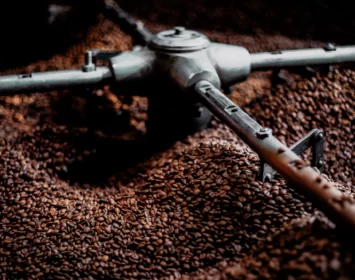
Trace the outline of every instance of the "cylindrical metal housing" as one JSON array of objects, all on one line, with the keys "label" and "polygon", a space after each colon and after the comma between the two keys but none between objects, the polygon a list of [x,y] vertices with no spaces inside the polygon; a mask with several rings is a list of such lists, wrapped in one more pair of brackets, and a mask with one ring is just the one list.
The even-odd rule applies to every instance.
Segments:
[{"label": "cylindrical metal housing", "polygon": [[228,86],[247,79],[247,78],[250,73],[250,56],[248,50],[243,47],[218,43],[212,43],[208,50],[208,54],[210,59],[214,65],[219,76],[223,86]]},{"label": "cylindrical metal housing", "polygon": [[136,51],[129,51],[121,53],[121,54],[110,59],[110,63],[112,71],[114,74],[114,78],[116,82],[129,82],[142,81],[150,76],[154,66],[155,53],[150,50],[146,48],[141,49]]},{"label": "cylindrical metal housing", "polygon": [[83,71],[82,69],[53,71],[40,73],[34,73],[18,75],[9,75],[0,77],[0,95],[21,92],[48,91],[56,89],[80,86],[94,86],[112,77],[111,70],[107,67],[97,67],[96,70],[87,72]]},{"label": "cylindrical metal housing", "polygon": [[172,56],[171,55],[168,61],[169,68],[168,70],[172,79],[181,89],[185,89],[191,87],[198,81],[202,79],[207,80],[215,86],[220,87],[220,80],[216,71],[216,70],[209,59],[205,50],[199,51],[188,54]]},{"label": "cylindrical metal housing", "polygon": [[355,62],[355,46],[344,46],[340,47],[332,47],[292,50],[270,52],[250,53],[251,61],[251,71],[261,70],[265,70],[275,68],[284,68],[300,66],[312,66],[330,64],[334,64],[350,62]]}]

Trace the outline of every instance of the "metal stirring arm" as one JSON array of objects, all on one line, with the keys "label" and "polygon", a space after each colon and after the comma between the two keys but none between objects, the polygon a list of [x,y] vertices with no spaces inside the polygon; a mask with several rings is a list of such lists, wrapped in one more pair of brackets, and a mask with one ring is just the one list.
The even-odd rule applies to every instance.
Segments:
[{"label": "metal stirring arm", "polygon": [[[138,81],[144,81],[149,75],[152,69],[151,65],[154,58],[154,54],[148,50],[128,51],[123,52],[119,51],[109,51],[91,50],[86,52],[85,57],[85,63],[81,69],[74,69],[32,73],[16,75],[8,75],[0,76],[0,95],[9,95],[18,93],[35,92],[44,92],[59,89],[80,88],[97,87],[103,85],[116,85],[120,83],[134,83]],[[109,62],[109,66],[96,66],[96,61],[104,61]]]},{"label": "metal stirring arm", "polygon": [[136,20],[132,17],[125,11],[113,2],[114,3],[105,3],[105,8],[104,13],[110,18],[118,24],[122,29],[124,31],[131,35],[137,45],[146,46],[151,39],[155,36],[146,28],[144,26],[143,22]]},{"label": "metal stirring arm", "polygon": [[314,201],[319,208],[323,211],[339,225],[343,226],[348,230],[355,230],[355,202],[336,188],[329,182],[322,178],[314,169],[309,166],[297,155],[273,136],[270,129],[264,128],[260,125],[236,105],[214,86],[209,81],[201,81],[195,84],[194,89],[204,105],[220,119],[224,122],[247,144],[266,162],[297,188]]},{"label": "metal stirring arm", "polygon": [[280,51],[253,53],[251,55],[251,70],[253,71],[296,67],[303,66],[311,66],[335,64],[355,62],[355,46],[336,46],[327,44],[324,48],[319,48],[301,49]]},{"label": "metal stirring arm", "polygon": [[[94,50],[86,52],[85,63],[82,69],[66,70],[6,76],[0,77],[0,95],[13,94],[19,92],[49,91],[55,89],[77,87],[82,87],[86,88],[103,84],[110,84],[131,83],[127,86],[136,86],[137,82],[142,83],[148,80],[155,82],[167,81],[174,74],[173,81],[178,81],[178,86],[185,88],[195,81],[190,75],[196,75],[195,79],[205,79],[206,74],[211,73],[209,81],[216,86],[226,89],[236,83],[246,80],[251,72],[254,71],[292,67],[355,62],[355,46],[349,46],[337,47],[329,45],[324,48],[280,51],[273,52],[250,53],[247,49],[241,46],[210,42],[207,37],[200,33],[179,27],[172,30],[163,31],[155,35],[145,28],[142,22],[136,20],[114,3],[105,3],[105,13],[134,37],[136,42],[145,47],[128,51],[106,51]],[[110,67],[95,67],[98,60],[109,61]],[[187,70],[195,65],[206,68],[196,73],[195,69]]]},{"label": "metal stirring arm", "polygon": [[16,75],[0,76],[0,95],[9,95],[21,92],[52,91],[50,90],[58,89],[80,87],[89,87],[109,83],[112,77],[111,70],[107,67],[97,67],[96,69],[86,72],[80,69],[54,71]]}]

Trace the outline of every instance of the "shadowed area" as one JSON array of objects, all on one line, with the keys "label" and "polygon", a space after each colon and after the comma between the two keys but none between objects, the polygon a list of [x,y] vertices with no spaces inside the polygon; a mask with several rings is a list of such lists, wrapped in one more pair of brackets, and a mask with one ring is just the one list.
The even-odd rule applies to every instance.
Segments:
[{"label": "shadowed area", "polygon": [[26,65],[35,61],[48,59],[54,55],[66,51],[68,47],[83,40],[87,34],[88,28],[97,22],[97,16],[102,6],[101,0],[86,1],[78,0],[74,1],[62,0],[45,0],[31,1],[20,0],[16,1],[1,1],[0,6],[0,30],[2,38],[8,43],[2,43],[0,47],[0,70]]},{"label": "shadowed area", "polygon": [[355,24],[352,11],[352,1],[348,0],[332,1],[323,1],[319,0],[309,1],[283,1],[279,0],[257,1],[233,1],[229,0],[213,1],[202,0],[194,1],[180,1],[176,0],[168,1],[159,0],[151,1],[146,5],[141,5],[139,1],[131,1],[123,0],[118,2],[121,7],[147,21],[170,25],[184,25],[190,28],[202,28],[211,30],[230,31],[237,33],[254,35],[258,36],[264,34],[273,35],[277,34],[300,39],[313,40],[319,40],[346,44],[353,43],[355,38],[354,30]]}]

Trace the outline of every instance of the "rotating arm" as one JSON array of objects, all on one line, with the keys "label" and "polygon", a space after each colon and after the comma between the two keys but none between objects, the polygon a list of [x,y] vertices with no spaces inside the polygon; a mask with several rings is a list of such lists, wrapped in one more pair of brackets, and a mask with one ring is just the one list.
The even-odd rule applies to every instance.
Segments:
[{"label": "rotating arm", "polygon": [[145,80],[149,79],[152,73],[155,56],[154,53],[146,49],[136,51],[126,52],[113,56],[114,52],[103,53],[103,58],[109,58],[109,62],[110,66],[103,66],[97,67],[93,62],[94,51],[89,51],[85,58],[86,62],[82,69],[65,70],[45,72],[25,74],[21,75],[10,75],[0,76],[0,95],[6,95],[24,92],[43,92],[58,89],[81,87],[85,88],[105,84],[115,84],[128,83],[134,85],[138,81],[144,82]]},{"label": "rotating arm", "polygon": [[216,69],[221,80],[222,86],[225,87],[247,79],[251,71],[260,71],[273,69],[290,68],[304,66],[309,66],[326,65],[355,62],[355,46],[345,46],[337,47],[330,45],[323,48],[319,48],[301,49],[269,52],[249,53],[246,48],[239,46],[217,43],[212,43],[208,51],[208,54]]},{"label": "rotating arm", "polygon": [[337,224],[343,226],[347,229],[355,230],[355,204],[352,200],[337,189],[332,184],[321,177],[314,169],[307,165],[304,161],[272,135],[270,130],[261,126],[210,83],[206,81],[200,81],[194,87],[195,91],[203,104],[213,113],[224,122],[247,144],[265,161],[296,187],[301,190],[316,203],[319,208],[327,214]]},{"label": "rotating arm", "polygon": [[148,29],[144,27],[144,25],[141,21],[137,21],[126,12],[117,5],[113,4],[106,3],[106,8],[105,10],[106,14],[119,24],[122,29],[130,35],[131,35],[137,44],[144,46],[152,39],[153,35]]},{"label": "rotating arm", "polygon": [[285,68],[301,66],[312,66],[355,62],[355,46],[345,46],[337,47],[330,45],[326,46],[328,47],[320,48],[300,49],[270,52],[250,53],[251,65],[251,71],[265,70],[277,68]]},{"label": "rotating arm", "polygon": [[20,92],[51,91],[50,90],[74,87],[85,87],[94,86],[101,83],[109,82],[112,77],[109,67],[97,67],[96,70],[87,72],[80,69],[55,71],[36,73],[17,75],[12,75],[0,76],[0,95],[5,95],[14,94]]}]

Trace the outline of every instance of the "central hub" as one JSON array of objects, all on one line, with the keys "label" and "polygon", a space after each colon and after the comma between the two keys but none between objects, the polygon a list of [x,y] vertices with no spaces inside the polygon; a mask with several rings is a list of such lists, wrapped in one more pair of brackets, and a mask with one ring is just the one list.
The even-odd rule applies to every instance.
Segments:
[{"label": "central hub", "polygon": [[171,30],[163,31],[159,33],[153,38],[149,44],[149,48],[159,51],[170,52],[191,52],[200,50],[206,48],[210,45],[209,39],[204,35],[198,32],[190,30],[187,30],[183,27],[178,26]]}]

